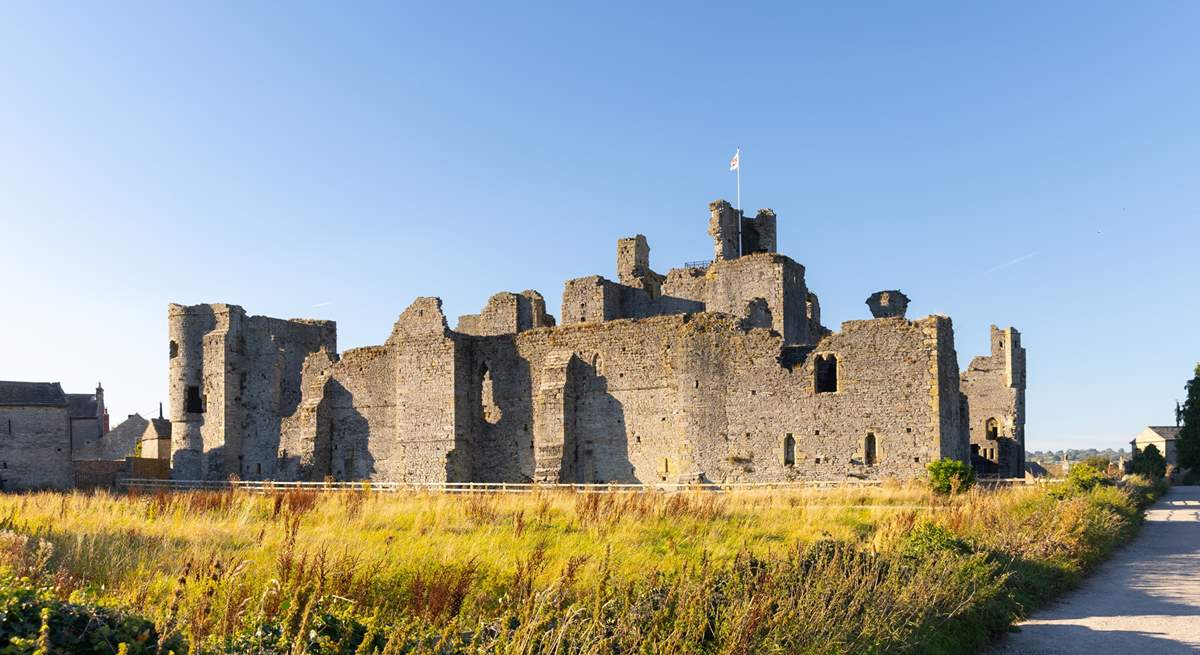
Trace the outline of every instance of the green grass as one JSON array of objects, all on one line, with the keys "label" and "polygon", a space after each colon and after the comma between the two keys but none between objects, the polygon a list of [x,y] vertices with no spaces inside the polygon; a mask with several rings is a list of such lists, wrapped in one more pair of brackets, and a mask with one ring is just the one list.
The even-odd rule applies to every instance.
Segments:
[{"label": "green grass", "polygon": [[[1029,487],[937,497],[918,485],[836,490],[589,494],[560,492],[484,495],[285,492],[277,495],[209,492],[131,496],[44,493],[0,496],[0,576],[10,596],[0,596],[0,654],[34,652],[40,635],[61,652],[115,653],[123,641],[129,652],[388,653],[954,653],[976,651],[1023,613],[1068,588],[1135,530],[1153,489],[1142,483],[1055,491]],[[87,626],[125,625],[88,649],[78,644],[78,612],[106,612]]]}]

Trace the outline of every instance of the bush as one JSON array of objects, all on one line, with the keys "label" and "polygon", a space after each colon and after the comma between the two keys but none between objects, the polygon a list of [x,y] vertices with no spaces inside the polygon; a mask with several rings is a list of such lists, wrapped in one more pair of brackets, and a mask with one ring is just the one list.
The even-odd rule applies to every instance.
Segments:
[{"label": "bush", "polygon": [[[82,605],[55,600],[50,590],[33,586],[29,579],[17,579],[0,570],[0,653],[70,653],[84,655],[113,655],[122,644],[129,655],[160,653],[158,634],[154,624],[145,618],[109,608]],[[176,638],[164,644],[161,653],[170,650],[185,652]]]},{"label": "bush", "polygon": [[1096,487],[1110,482],[1105,473],[1093,466],[1085,463],[1073,466],[1070,470],[1067,479],[1067,483],[1075,490],[1086,492]]},{"label": "bush", "polygon": [[947,459],[941,459],[928,464],[927,468],[930,487],[934,492],[945,495],[964,491],[970,488],[975,482],[974,469],[968,464],[959,460]]},{"label": "bush", "polygon": [[904,555],[915,558],[923,558],[940,555],[949,552],[961,554],[966,554],[970,552],[969,545],[944,526],[926,520],[914,526],[904,540],[901,551]]}]

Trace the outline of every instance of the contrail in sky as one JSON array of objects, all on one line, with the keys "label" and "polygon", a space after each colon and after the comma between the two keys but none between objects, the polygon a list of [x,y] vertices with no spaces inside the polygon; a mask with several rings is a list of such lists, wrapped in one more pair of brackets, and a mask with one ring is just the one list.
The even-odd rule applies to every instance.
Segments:
[{"label": "contrail in sky", "polygon": [[1012,266],[1029,259],[1036,255],[1038,251],[1033,251],[1026,254],[1004,263],[1000,264],[989,269],[985,272],[990,273]]}]

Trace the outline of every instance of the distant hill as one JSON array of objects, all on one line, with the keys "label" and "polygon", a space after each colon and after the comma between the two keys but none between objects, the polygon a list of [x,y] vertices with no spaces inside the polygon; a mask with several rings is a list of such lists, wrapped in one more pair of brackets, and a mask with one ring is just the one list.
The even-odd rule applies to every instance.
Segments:
[{"label": "distant hill", "polygon": [[1081,461],[1087,458],[1096,456],[1105,457],[1114,462],[1118,461],[1123,456],[1128,459],[1129,455],[1128,451],[1112,449],[1071,449],[1051,451],[1027,451],[1026,457],[1027,461],[1035,461],[1043,465],[1061,463],[1065,452],[1068,460],[1074,462]]}]

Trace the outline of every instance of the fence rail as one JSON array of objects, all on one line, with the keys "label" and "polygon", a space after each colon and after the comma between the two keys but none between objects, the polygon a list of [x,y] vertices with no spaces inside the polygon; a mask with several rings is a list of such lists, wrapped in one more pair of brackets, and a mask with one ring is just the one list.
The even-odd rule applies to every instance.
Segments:
[{"label": "fence rail", "polygon": [[[289,490],[308,490],[333,493],[344,492],[369,492],[386,493],[417,492],[458,493],[528,493],[554,490],[593,493],[707,491],[711,492],[752,491],[880,487],[883,483],[879,480],[850,480],[745,483],[669,483],[637,484],[623,483],[601,484],[465,483],[419,483],[376,481],[331,481],[327,482],[171,480],[127,478],[116,481],[119,489],[143,491],[239,490],[260,493],[270,493]],[[1022,478],[980,480],[980,485],[988,487],[1001,487],[1029,484]]]}]

